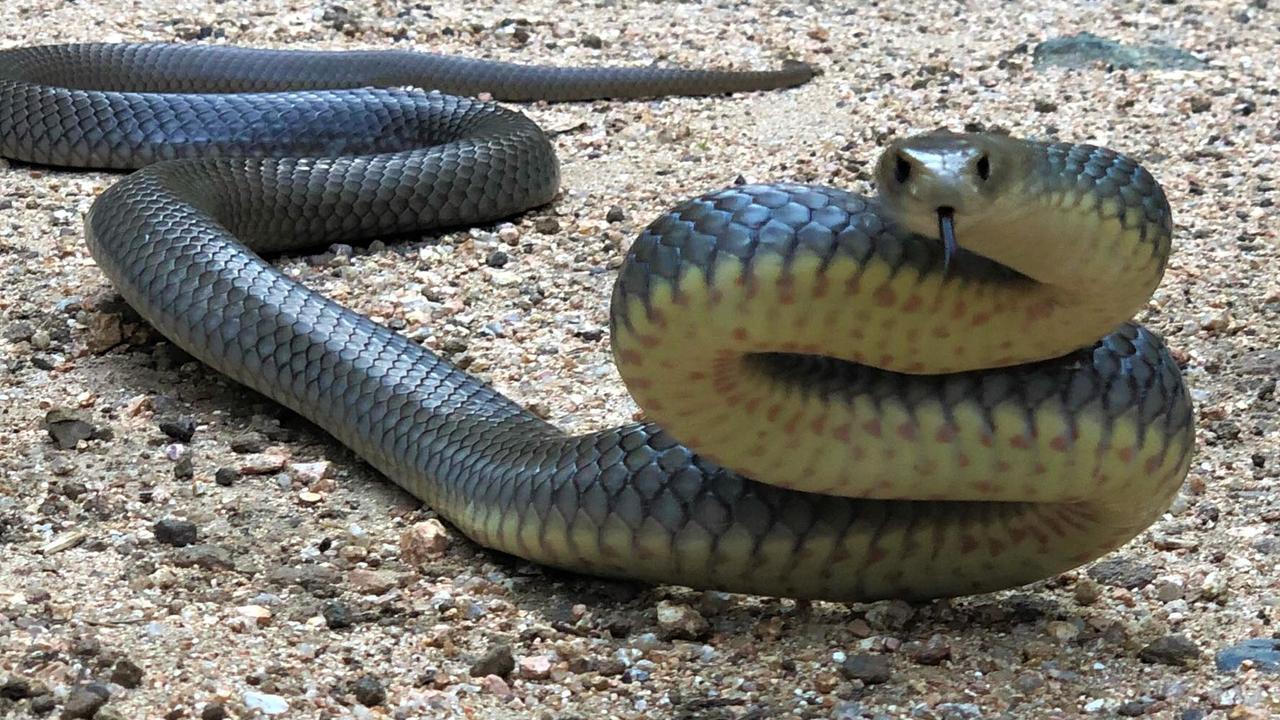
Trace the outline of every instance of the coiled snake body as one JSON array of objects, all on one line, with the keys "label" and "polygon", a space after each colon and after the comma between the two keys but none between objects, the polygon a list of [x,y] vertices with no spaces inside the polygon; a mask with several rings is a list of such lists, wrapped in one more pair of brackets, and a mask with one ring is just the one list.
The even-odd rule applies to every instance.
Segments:
[{"label": "coiled snake body", "polygon": [[1104,148],[975,135],[930,134],[897,142],[880,160],[878,199],[803,184],[740,185],[681,202],[652,223],[633,244],[615,285],[610,337],[623,380],[653,421],[570,437],[417,344],[289,280],[255,254],[499,219],[553,200],[560,179],[553,149],[541,130],[521,113],[462,97],[366,87],[415,85],[505,99],[571,99],[727,92],[798,84],[811,76],[804,65],[763,73],[525,68],[406,53],[306,53],[153,45],[75,45],[0,51],[0,154],[23,161],[78,167],[141,168],[102,193],[85,220],[94,259],[128,302],[176,344],[219,371],[310,418],[482,545],[573,571],[759,594],[847,600],[949,596],[1020,585],[1084,563],[1127,542],[1162,513],[1187,471],[1193,447],[1192,409],[1178,369],[1157,336],[1128,321],[1159,283],[1170,248],[1171,214],[1159,185],[1135,162]]}]

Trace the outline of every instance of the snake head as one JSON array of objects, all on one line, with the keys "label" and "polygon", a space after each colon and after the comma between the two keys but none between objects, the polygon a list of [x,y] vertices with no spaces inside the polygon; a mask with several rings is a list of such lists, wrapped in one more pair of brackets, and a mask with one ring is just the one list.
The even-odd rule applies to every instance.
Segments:
[{"label": "snake head", "polygon": [[967,231],[991,217],[1006,196],[1006,191],[1025,175],[1027,164],[1024,153],[1015,141],[995,135],[939,131],[900,139],[891,144],[881,156],[876,175],[882,205],[889,216],[909,231],[939,238],[944,246],[944,262],[947,266],[965,240]]}]

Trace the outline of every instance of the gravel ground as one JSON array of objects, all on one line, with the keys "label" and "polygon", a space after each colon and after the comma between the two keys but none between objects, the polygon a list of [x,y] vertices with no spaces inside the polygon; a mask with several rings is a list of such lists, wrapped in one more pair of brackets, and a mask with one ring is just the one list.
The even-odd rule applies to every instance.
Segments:
[{"label": "gravel ground", "polygon": [[[1280,376],[1280,240],[1273,223],[1278,179],[1280,9],[1265,0],[1193,3],[941,3],[704,2],[427,3],[171,2],[9,0],[0,46],[75,40],[179,40],[287,47],[413,47],[519,61],[769,67],[790,56],[816,64],[824,74],[803,89],[730,98],[526,107],[555,137],[565,171],[561,198],[505,225],[280,260],[294,277],[446,354],[560,425],[576,431],[627,421],[636,411],[610,364],[606,308],[614,270],[636,231],[675,200],[744,179],[822,182],[870,191],[868,168],[889,137],[936,127],[980,127],[1109,144],[1142,158],[1167,188],[1175,212],[1177,249],[1163,284],[1141,318],[1176,346],[1197,401],[1200,450],[1183,492],[1167,515],[1127,547],[1088,567],[1017,591],[922,605],[802,603],[605,582],[546,571],[472,545],[309,424],[221,379],[160,339],[122,305],[83,248],[81,216],[115,176],[0,165],[0,682],[0,716],[119,717],[775,718],[1064,718],[1068,717],[1263,718],[1280,714],[1274,675],[1280,514],[1276,384]],[[1087,30],[1134,47],[1161,43],[1191,54],[1146,53],[1156,68],[1095,61],[1080,68],[1036,67],[1043,41]]]}]

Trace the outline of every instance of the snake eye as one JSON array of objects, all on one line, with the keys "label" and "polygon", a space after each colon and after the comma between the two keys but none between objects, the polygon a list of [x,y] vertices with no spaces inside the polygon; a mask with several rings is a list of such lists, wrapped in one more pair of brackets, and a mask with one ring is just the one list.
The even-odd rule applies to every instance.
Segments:
[{"label": "snake eye", "polygon": [[989,180],[991,170],[989,156],[984,153],[977,161],[975,167],[978,174],[981,180],[985,181]]},{"label": "snake eye", "polygon": [[900,184],[906,183],[910,177],[911,173],[911,165],[909,161],[901,155],[897,155],[895,169],[895,179]]}]

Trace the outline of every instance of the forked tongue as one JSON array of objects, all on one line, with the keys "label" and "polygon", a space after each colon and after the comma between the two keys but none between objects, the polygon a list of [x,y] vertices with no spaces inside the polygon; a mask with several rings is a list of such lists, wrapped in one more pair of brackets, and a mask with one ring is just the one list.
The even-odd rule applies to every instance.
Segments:
[{"label": "forked tongue", "polygon": [[954,226],[954,208],[944,206],[937,209],[939,231],[944,247],[944,272],[948,269],[951,261],[958,249]]}]

